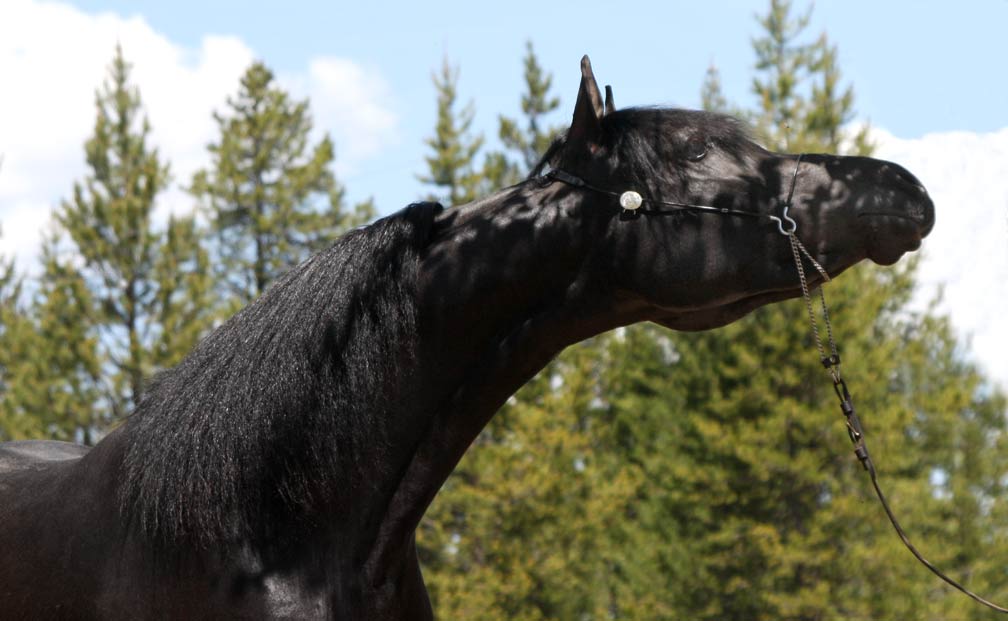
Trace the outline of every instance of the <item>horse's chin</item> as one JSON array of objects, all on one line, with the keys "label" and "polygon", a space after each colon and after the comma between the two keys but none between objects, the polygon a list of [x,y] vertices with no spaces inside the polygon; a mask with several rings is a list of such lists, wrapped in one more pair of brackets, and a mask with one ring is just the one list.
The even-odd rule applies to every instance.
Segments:
[{"label": "horse's chin", "polygon": [[875,243],[871,245],[867,254],[869,259],[875,263],[884,266],[892,265],[901,259],[905,254],[919,249],[922,242],[922,235],[916,230],[903,230],[901,235],[890,235],[885,238],[883,243]]},{"label": "horse's chin", "polygon": [[915,246],[905,250],[897,249],[886,249],[874,251],[869,255],[869,259],[876,264],[883,266],[889,266],[898,262],[907,252],[911,252],[917,250],[920,246],[920,241]]},{"label": "horse's chin", "polygon": [[933,208],[928,211],[921,207],[923,214],[910,216],[895,213],[873,214],[863,220],[868,226],[866,232],[869,240],[867,258],[880,265],[887,266],[896,263],[904,254],[918,250],[923,240],[931,231],[934,223]]}]

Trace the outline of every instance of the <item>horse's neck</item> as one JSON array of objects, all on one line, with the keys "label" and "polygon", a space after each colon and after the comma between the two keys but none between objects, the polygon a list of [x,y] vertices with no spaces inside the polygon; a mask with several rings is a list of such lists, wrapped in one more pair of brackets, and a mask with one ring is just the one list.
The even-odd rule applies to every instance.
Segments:
[{"label": "horse's neck", "polygon": [[592,279],[588,241],[594,236],[573,213],[584,207],[571,196],[562,198],[552,193],[514,190],[495,199],[445,212],[435,239],[423,258],[418,295],[422,360],[418,360],[418,372],[423,376],[428,398],[418,413],[424,421],[414,444],[415,449],[391,499],[369,559],[369,573],[376,579],[388,562],[388,555],[406,545],[427,506],[473,440],[507,398],[566,346],[611,327],[637,320],[638,309],[614,299],[612,293]]},{"label": "horse's neck", "polygon": [[422,348],[430,358],[421,362],[422,370],[437,369],[428,379],[451,403],[461,403],[471,391],[476,402],[467,402],[459,422],[473,438],[505,400],[563,348],[611,326],[622,310],[591,274],[589,241],[595,236],[585,230],[576,212],[583,208],[576,196],[514,191],[500,199],[459,208],[458,214],[444,213],[446,225],[423,258],[419,296]]}]

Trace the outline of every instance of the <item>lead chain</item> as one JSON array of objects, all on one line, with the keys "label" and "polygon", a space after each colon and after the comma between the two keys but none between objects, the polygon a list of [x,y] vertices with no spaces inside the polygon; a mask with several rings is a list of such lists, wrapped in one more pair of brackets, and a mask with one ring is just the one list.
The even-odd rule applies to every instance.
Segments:
[{"label": "lead chain", "polygon": [[821,363],[829,372],[833,379],[835,384],[840,381],[840,359],[834,338],[830,319],[822,285],[818,288],[823,318],[830,350],[830,356],[826,355],[815,314],[801,255],[805,256],[823,278],[823,286],[832,280],[823,267],[815,260],[792,231],[788,236],[799,277],[803,296]]}]

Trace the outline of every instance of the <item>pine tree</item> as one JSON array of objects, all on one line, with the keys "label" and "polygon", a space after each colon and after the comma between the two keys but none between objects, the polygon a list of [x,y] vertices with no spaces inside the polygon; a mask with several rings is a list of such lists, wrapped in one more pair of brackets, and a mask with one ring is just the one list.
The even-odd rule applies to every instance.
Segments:
[{"label": "pine tree", "polygon": [[440,493],[420,531],[421,555],[431,592],[439,613],[447,618],[556,619],[606,618],[617,601],[640,610],[654,610],[661,603],[643,589],[633,589],[626,578],[635,565],[628,557],[646,551],[625,545],[623,538],[633,531],[626,527],[625,516],[632,511],[637,493],[645,483],[636,464],[606,460],[597,446],[610,431],[602,424],[598,377],[604,343],[569,349],[551,368],[548,388],[529,394],[524,390],[496,415],[493,424],[484,431],[483,441],[469,451]]},{"label": "pine tree", "polygon": [[[25,349],[21,345],[29,321],[21,305],[23,278],[17,273],[14,259],[0,255],[0,441],[31,437],[35,428],[35,420],[21,418],[14,414],[10,405],[13,398],[12,392],[17,380],[17,369],[21,361],[20,357]],[[4,161],[0,155],[0,165]]]},{"label": "pine tree", "polygon": [[[79,317],[55,320],[64,325],[82,320],[81,330],[97,340],[102,368],[110,377],[103,391],[106,409],[105,421],[125,416],[142,397],[147,380],[158,368],[176,363],[182,351],[193,345],[195,335],[207,326],[193,313],[185,318],[191,322],[183,332],[166,329],[166,325],[180,320],[169,316],[176,308],[171,301],[198,294],[203,288],[205,261],[201,264],[198,245],[179,246],[170,241],[179,224],[172,220],[167,233],[158,230],[153,220],[156,201],[169,182],[168,167],[155,148],[148,146],[150,124],[144,116],[139,91],[129,83],[130,68],[118,46],[105,83],[97,93],[95,131],[84,147],[90,174],[84,181],[75,184],[72,198],[63,202],[55,214],[59,236],[69,240],[72,259],[56,260],[56,249],[51,250],[53,264],[47,267],[40,290],[63,296],[64,279],[82,282],[92,302]],[[157,342],[171,342],[172,356],[156,356],[151,352]],[[50,300],[42,303],[59,312],[58,304]],[[52,348],[63,345],[58,341],[48,343]]]},{"label": "pine tree", "polygon": [[50,237],[43,241],[42,256],[43,272],[29,308],[22,307],[21,283],[17,281],[0,303],[0,439],[20,439],[44,437],[89,443],[93,441],[99,408],[97,343],[89,330],[87,316],[94,303],[80,275],[57,258],[54,239]]},{"label": "pine tree", "polygon": [[602,362],[598,379],[602,404],[594,423],[596,440],[592,445],[594,459],[608,464],[605,469],[611,472],[627,469],[636,473],[639,483],[633,493],[633,501],[616,515],[611,527],[601,535],[612,548],[613,559],[608,564],[608,571],[595,582],[610,592],[609,618],[648,619],[684,618],[677,613],[692,592],[683,585],[689,585],[694,544],[686,527],[692,520],[691,507],[682,503],[678,488],[666,485],[679,471],[689,467],[677,447],[685,426],[681,415],[686,401],[681,386],[670,379],[671,370],[680,360],[668,332],[655,326],[646,324],[627,327],[609,335],[607,349],[596,355]]},{"label": "pine tree", "polygon": [[713,62],[708,67],[701,88],[701,107],[705,110],[718,113],[726,113],[730,112],[727,100],[722,89],[719,70]]},{"label": "pine tree", "polygon": [[22,367],[25,374],[18,382],[15,402],[25,417],[33,416],[41,420],[44,437],[92,444],[109,423],[108,416],[110,402],[120,396],[116,393],[102,394],[102,363],[97,333],[93,328],[93,315],[96,308],[95,299],[80,271],[73,267],[71,257],[60,257],[55,237],[44,240],[42,251],[43,271],[31,311],[35,323],[26,335],[34,350],[22,352]]},{"label": "pine tree", "polygon": [[[435,186],[437,192],[428,196],[428,200],[440,201],[450,206],[470,202],[477,197],[482,179],[481,172],[476,168],[475,159],[483,144],[483,137],[469,135],[476,110],[471,102],[456,112],[457,90],[460,71],[444,58],[440,72],[431,75],[437,96],[437,118],[433,136],[426,139],[425,144],[431,149],[431,154],[425,157],[429,173],[417,177],[422,183]],[[487,167],[495,166],[492,161]],[[502,171],[497,175],[507,174]]]},{"label": "pine tree", "polygon": [[[846,137],[843,133],[844,128],[853,119],[853,86],[839,89],[840,72],[837,66],[837,48],[828,42],[824,33],[813,47],[815,57],[810,68],[813,74],[818,80],[812,84],[809,109],[804,120],[806,131],[816,143],[828,146],[830,150],[837,151],[844,148]],[[874,148],[869,141],[869,127],[863,126],[852,137],[853,151],[860,154],[869,154]]]},{"label": "pine tree", "polygon": [[[752,42],[757,56],[756,68],[757,74],[752,84],[759,103],[757,111],[751,115],[760,138],[772,149],[789,152],[820,151],[838,152],[846,146],[844,128],[853,119],[853,90],[851,86],[841,89],[836,47],[831,45],[825,33],[813,42],[803,42],[803,36],[811,17],[811,6],[805,13],[792,17],[791,0],[771,0],[769,12],[758,20],[765,34]],[[856,153],[867,154],[872,146],[867,143],[868,127],[863,127],[851,137]]]},{"label": "pine tree", "polygon": [[[16,307],[17,302],[20,297],[22,281],[21,277],[16,272],[14,259],[5,257],[0,254],[0,308],[7,309]],[[1,331],[4,324],[0,323],[0,329]],[[0,235],[2,235],[2,229],[0,229]]]},{"label": "pine tree", "polygon": [[802,15],[792,18],[790,0],[771,0],[769,12],[758,20],[765,33],[763,37],[753,40],[753,45],[757,59],[756,66],[757,76],[753,81],[753,90],[759,101],[759,110],[755,116],[756,127],[766,140],[767,135],[773,133],[777,141],[765,140],[770,147],[783,151],[805,150],[798,144],[797,135],[803,131],[803,121],[806,110],[806,96],[802,93],[800,85],[807,75],[813,61],[814,51],[811,44],[797,42],[810,21],[811,7]]},{"label": "pine tree", "polygon": [[167,368],[175,364],[191,351],[214,321],[216,299],[213,291],[209,255],[203,244],[204,233],[193,216],[173,216],[169,218],[158,255],[153,265],[153,279],[156,284],[156,320],[159,327],[156,339],[151,342],[150,354],[155,368]]},{"label": "pine tree", "polygon": [[22,292],[22,278],[16,273],[13,259],[0,258],[0,441],[30,437],[36,429],[35,421],[16,415],[11,407],[14,388],[17,384],[18,367],[26,349],[22,344],[29,325],[28,320],[20,303]]},{"label": "pine tree", "polygon": [[560,105],[560,98],[550,94],[553,79],[551,74],[545,73],[540,65],[531,41],[526,43],[526,55],[524,59],[524,82],[526,91],[521,98],[521,109],[525,126],[522,130],[517,121],[503,116],[499,116],[499,135],[504,146],[518,155],[522,172],[527,173],[537,164],[540,157],[563,129],[559,127],[543,127],[544,117],[557,110]]},{"label": "pine tree", "polygon": [[489,193],[520,182],[536,165],[540,157],[563,130],[559,127],[544,127],[545,117],[556,110],[560,104],[559,98],[550,94],[552,75],[544,72],[530,40],[526,45],[523,74],[525,89],[520,101],[522,120],[517,120],[500,114],[498,135],[505,149],[488,153],[482,169],[484,192]]},{"label": "pine tree", "polygon": [[209,146],[213,164],[194,175],[190,191],[202,204],[212,226],[215,274],[221,296],[231,300],[231,307],[243,305],[261,294],[280,274],[331,243],[346,230],[373,217],[374,211],[370,202],[362,203],[350,212],[344,209],[344,192],[331,169],[335,156],[333,143],[326,135],[315,145],[310,144],[313,123],[307,100],[295,102],[275,81],[274,75],[262,62],[252,64],[242,77],[237,95],[228,99],[226,112],[213,114],[220,132],[218,140]]},{"label": "pine tree", "polygon": [[[677,512],[669,514],[693,543],[686,589],[694,594],[679,614],[698,619],[963,618],[982,613],[965,600],[936,589],[935,577],[913,563],[885,522],[857,462],[850,457],[829,381],[809,350],[812,344],[801,303],[791,302],[760,309],[748,318],[714,332],[672,337],[681,361],[670,370],[687,398],[687,422],[675,451],[692,464],[675,472],[664,486],[678,491]],[[863,266],[850,270],[829,287],[835,330],[842,345],[847,380],[853,388],[883,480],[897,506],[905,506],[904,523],[939,564],[982,577],[979,584],[989,586],[995,570],[979,555],[979,539],[1004,551],[1005,539],[990,527],[993,514],[987,507],[1003,492],[996,447],[1004,442],[1004,399],[977,387],[983,384],[975,370],[961,363],[947,322],[929,313],[914,315],[906,308],[913,288],[914,261],[884,270]],[[754,42],[763,72],[753,81],[762,106],[757,115],[765,141],[776,149],[838,151],[843,144],[843,124],[850,119],[853,96],[850,88],[840,90],[834,50],[823,37],[809,45],[798,43],[809,14],[792,21],[787,3],[774,1],[762,22],[767,36]],[[852,143],[858,153],[870,150],[863,131]],[[948,478],[947,492],[933,485],[935,472]]]}]

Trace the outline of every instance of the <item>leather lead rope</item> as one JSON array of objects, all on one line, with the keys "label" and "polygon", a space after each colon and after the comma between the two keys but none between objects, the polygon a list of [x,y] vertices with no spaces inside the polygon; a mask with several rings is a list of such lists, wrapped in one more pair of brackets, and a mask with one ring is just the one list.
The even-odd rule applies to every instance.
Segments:
[{"label": "leather lead rope", "polygon": [[833,335],[823,288],[819,286],[819,295],[830,351],[827,356],[823,347],[801,256],[805,256],[822,276],[825,284],[831,280],[820,264],[815,261],[792,231],[784,233],[789,239],[800,281],[804,300],[821,362],[830,374],[845,420],[848,434],[854,446],[855,454],[870,477],[873,488],[889,520],[903,544],[920,563],[945,582],[974,600],[998,612],[1008,613],[1008,608],[1000,606],[980,596],[945,574],[924,557],[911,542],[894,514],[878,482],[876,470],[866,446],[864,435],[849,389],[840,374],[840,361]]}]

